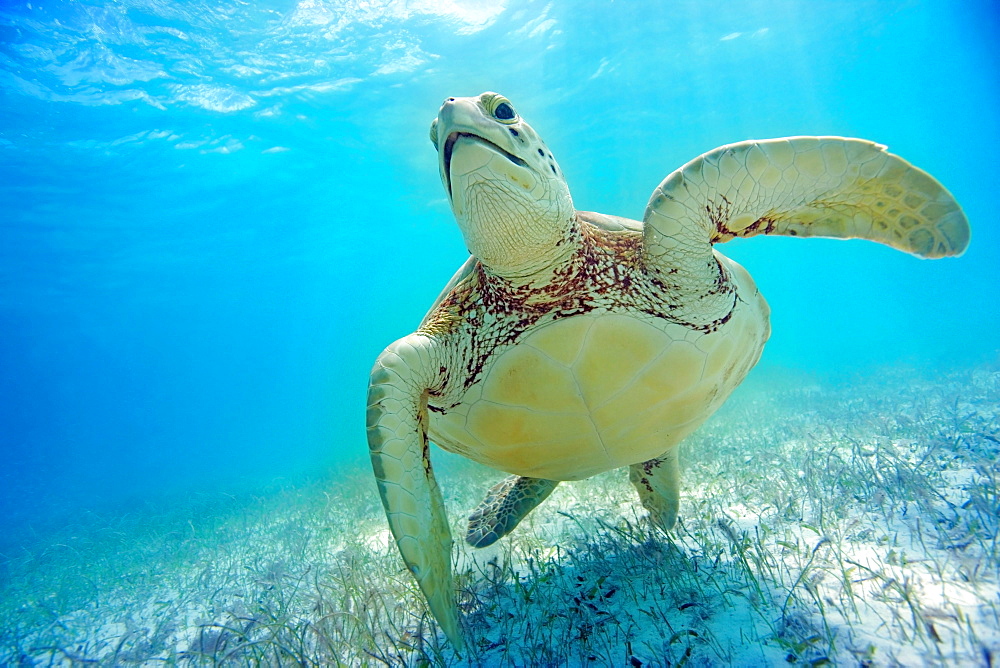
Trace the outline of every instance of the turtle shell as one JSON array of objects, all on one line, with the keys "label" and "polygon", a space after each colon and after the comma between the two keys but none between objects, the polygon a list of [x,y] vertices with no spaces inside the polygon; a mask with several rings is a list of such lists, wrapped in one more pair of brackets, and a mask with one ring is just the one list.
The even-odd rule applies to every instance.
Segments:
[{"label": "turtle shell", "polygon": [[[462,401],[445,412],[430,412],[429,437],[441,446],[492,467],[519,475],[556,480],[582,479],[604,471],[656,458],[686,437],[713,413],[756,363],[767,335],[766,305],[762,301],[735,309],[731,320],[716,332],[702,333],[668,321],[626,311],[583,314],[546,323],[526,332],[517,343],[490,358],[480,380],[466,392]],[[734,262],[734,274],[752,280]]]}]

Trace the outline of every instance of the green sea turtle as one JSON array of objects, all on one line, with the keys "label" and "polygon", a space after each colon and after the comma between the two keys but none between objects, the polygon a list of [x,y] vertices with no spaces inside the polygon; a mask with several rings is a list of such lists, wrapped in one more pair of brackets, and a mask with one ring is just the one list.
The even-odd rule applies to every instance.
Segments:
[{"label": "green sea turtle", "polygon": [[701,156],[669,175],[654,191],[641,222],[575,209],[564,177],[547,146],[504,96],[490,92],[475,97],[446,99],[429,132],[438,154],[441,178],[471,256],[449,282],[415,332],[394,342],[379,357],[371,374],[367,406],[367,433],[374,472],[391,529],[403,557],[447,637],[458,647],[461,639],[450,566],[452,540],[440,492],[432,472],[428,442],[513,475],[493,488],[470,518],[467,541],[482,547],[507,534],[563,480],[578,480],[624,466],[654,524],[669,531],[678,515],[680,477],[675,447],[714,412],[754,366],[769,335],[769,309],[745,268],[712,249],[715,243],[759,234],[870,239],[928,259],[960,254],[969,243],[969,225],[957,202],[935,179],[871,141],[836,137],[795,137],[725,145]]}]

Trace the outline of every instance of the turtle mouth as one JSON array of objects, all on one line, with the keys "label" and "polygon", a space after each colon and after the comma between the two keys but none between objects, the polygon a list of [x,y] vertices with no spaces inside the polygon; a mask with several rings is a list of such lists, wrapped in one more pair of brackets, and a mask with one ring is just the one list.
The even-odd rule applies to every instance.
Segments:
[{"label": "turtle mouth", "polygon": [[522,159],[501,148],[501,147],[478,135],[466,132],[452,132],[447,138],[443,148],[442,158],[449,197],[453,199],[451,169],[450,171],[452,155],[456,142],[462,138],[484,145],[489,149],[503,156],[515,165],[528,169],[529,165]]}]

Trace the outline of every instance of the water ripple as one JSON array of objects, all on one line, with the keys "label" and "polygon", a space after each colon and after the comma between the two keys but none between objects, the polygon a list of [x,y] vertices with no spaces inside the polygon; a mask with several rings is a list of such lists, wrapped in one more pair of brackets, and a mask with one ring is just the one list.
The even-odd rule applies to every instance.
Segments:
[{"label": "water ripple", "polygon": [[408,23],[434,21],[457,34],[473,33],[491,25],[505,9],[504,1],[487,6],[474,0],[369,2],[357,0],[302,0],[296,4],[271,2],[244,6],[226,2],[176,3],[159,0],[127,0],[107,6],[95,0],[76,2],[61,0],[38,8],[29,2],[0,8],[0,86],[5,92],[46,100],[93,106],[114,105],[139,100],[159,109],[192,105],[212,112],[229,113],[255,107],[258,97],[282,97],[338,93],[370,77],[410,73],[438,57],[421,49],[420,39],[407,29]]}]

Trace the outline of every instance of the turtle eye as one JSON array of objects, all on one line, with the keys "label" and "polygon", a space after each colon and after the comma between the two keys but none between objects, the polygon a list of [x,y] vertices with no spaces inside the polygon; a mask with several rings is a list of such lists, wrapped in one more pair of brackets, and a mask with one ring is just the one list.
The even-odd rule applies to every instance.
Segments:
[{"label": "turtle eye", "polygon": [[516,114],[508,102],[501,102],[496,108],[493,113],[494,117],[502,121],[511,121],[516,118]]},{"label": "turtle eye", "polygon": [[489,93],[484,95],[484,101],[486,109],[495,120],[508,125],[515,123],[518,119],[517,113],[507,99],[501,95],[494,93]]}]

